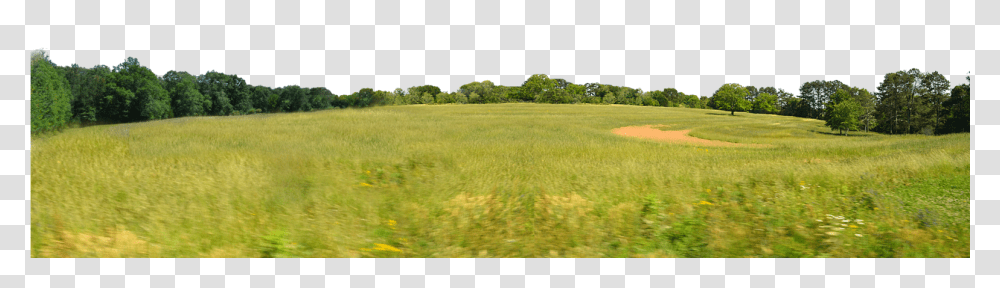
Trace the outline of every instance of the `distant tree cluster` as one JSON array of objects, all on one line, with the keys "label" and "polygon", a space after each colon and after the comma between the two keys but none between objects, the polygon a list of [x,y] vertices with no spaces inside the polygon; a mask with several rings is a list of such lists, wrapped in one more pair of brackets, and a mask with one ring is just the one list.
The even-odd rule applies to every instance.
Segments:
[{"label": "distant tree cluster", "polygon": [[813,81],[802,84],[799,96],[773,87],[760,88],[732,83],[723,84],[711,97],[684,94],[673,88],[649,91],[634,88],[596,83],[577,84],[540,74],[532,75],[519,86],[496,85],[489,80],[462,85],[457,91],[445,92],[433,84],[386,91],[365,88],[352,94],[338,95],[323,87],[306,88],[293,85],[275,88],[249,85],[239,76],[210,71],[203,75],[192,75],[186,72],[170,71],[160,77],[131,57],[113,68],[101,65],[86,69],[77,65],[61,67],[51,62],[44,51],[38,50],[31,55],[31,125],[33,133],[59,130],[74,122],[83,124],[131,122],[190,116],[216,116],[323,110],[333,108],[360,108],[384,105],[431,104],[469,104],[523,102],[565,104],[585,103],[698,108],[742,112],[774,114],[821,119],[834,130],[847,131],[861,129],[893,134],[916,133],[935,134],[969,132],[969,84],[956,86],[949,91],[950,83],[940,73],[922,73],[916,69],[887,74],[875,94],[837,81]]},{"label": "distant tree cluster", "polygon": [[733,112],[746,111],[756,113],[767,113],[826,120],[826,125],[843,133],[851,131],[873,131],[890,134],[910,134],[919,133],[928,135],[969,132],[970,88],[968,83],[952,87],[945,76],[937,72],[923,73],[917,69],[886,74],[874,95],[866,89],[849,86],[837,80],[829,81],[820,80],[802,83],[798,97],[779,89],[768,87],[758,89],[752,86],[743,87],[734,83],[726,83],[714,93],[709,102],[710,108]]}]

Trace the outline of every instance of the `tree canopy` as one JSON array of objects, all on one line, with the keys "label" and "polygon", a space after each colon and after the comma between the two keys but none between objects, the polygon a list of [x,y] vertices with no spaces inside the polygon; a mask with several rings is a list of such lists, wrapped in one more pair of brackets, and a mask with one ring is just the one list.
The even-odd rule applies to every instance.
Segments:
[{"label": "tree canopy", "polygon": [[747,89],[739,84],[733,83],[728,83],[720,87],[713,97],[715,98],[715,104],[718,109],[726,111],[730,111],[732,116],[737,111],[745,111],[749,110],[751,106],[750,102],[746,98],[748,93]]}]

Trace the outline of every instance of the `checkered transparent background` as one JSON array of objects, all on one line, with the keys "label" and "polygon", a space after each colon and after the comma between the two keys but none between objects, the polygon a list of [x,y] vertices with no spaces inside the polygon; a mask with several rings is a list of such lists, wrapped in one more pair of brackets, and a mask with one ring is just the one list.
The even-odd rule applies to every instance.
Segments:
[{"label": "checkered transparent background", "polygon": [[[1000,110],[1000,16],[1000,1],[977,0],[873,1],[710,0],[518,1],[453,0],[295,1],[254,0],[194,1],[2,0],[0,4],[0,144],[0,283],[1,287],[545,287],[995,287],[1000,280],[1000,163],[1000,114],[975,113],[977,105],[985,111]],[[341,95],[367,87],[385,90],[428,84],[452,91],[464,83],[487,80],[503,85],[519,85],[528,75],[542,73],[576,83],[599,82],[647,89],[672,87],[689,94],[708,95],[723,83],[778,87],[797,94],[800,83],[819,79],[836,80],[873,91],[885,73],[912,68],[943,73],[955,84],[964,83],[967,71],[972,73],[972,257],[968,259],[30,259],[30,106],[28,54],[38,48],[50,50],[52,60],[60,65],[117,65],[131,55],[160,76],[171,69],[201,74],[211,70],[240,75],[252,85],[326,87]]]}]

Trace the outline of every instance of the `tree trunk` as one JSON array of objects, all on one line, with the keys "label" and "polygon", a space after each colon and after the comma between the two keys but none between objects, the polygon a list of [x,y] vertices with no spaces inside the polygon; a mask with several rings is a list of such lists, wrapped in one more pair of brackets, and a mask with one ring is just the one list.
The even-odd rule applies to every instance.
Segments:
[{"label": "tree trunk", "polygon": [[731,110],[731,116],[733,116],[735,111],[736,110]]}]

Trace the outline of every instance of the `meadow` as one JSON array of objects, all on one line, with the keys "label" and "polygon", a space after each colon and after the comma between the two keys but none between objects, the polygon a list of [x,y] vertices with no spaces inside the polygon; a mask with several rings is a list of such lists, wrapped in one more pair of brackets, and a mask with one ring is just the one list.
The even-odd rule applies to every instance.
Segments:
[{"label": "meadow", "polygon": [[[479,105],[413,105],[230,117],[187,117],[141,123],[72,128],[55,135],[31,138],[31,254],[37,257],[660,257],[970,257],[970,140],[968,132],[936,136],[852,132],[844,137],[815,119],[682,108],[607,105],[487,104]],[[614,135],[613,128],[644,125],[669,125],[662,130],[688,130],[697,138],[760,145],[737,147],[721,147],[661,142]]]}]

